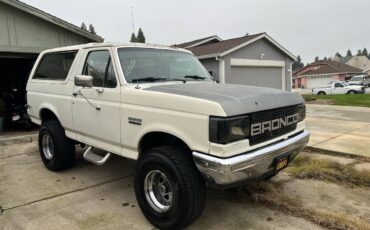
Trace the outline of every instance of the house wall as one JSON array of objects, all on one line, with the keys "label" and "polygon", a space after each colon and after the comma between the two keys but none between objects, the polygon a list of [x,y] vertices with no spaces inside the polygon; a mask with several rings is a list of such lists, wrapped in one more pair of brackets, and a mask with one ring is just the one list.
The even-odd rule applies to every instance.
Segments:
[{"label": "house wall", "polygon": [[200,61],[203,65],[208,71],[212,71],[212,75],[214,79],[215,80],[219,81],[219,61],[218,61],[214,58],[209,58],[207,59],[201,59]]},{"label": "house wall", "polygon": [[[222,58],[225,60],[225,77],[226,83],[231,82],[227,80],[230,80],[231,72],[231,66],[230,61],[232,58],[239,59],[246,59],[261,60],[259,55],[263,54],[263,60],[282,61],[286,62],[284,67],[285,71],[285,90],[291,90],[291,84],[292,80],[291,75],[291,63],[294,61],[266,39],[261,39],[248,45],[229,54]],[[267,85],[272,84],[274,82],[268,82]],[[266,69],[267,72],[272,72],[268,69]],[[246,85],[249,82],[246,80]],[[270,81],[274,81],[273,79]]]},{"label": "house wall", "polygon": [[0,2],[0,52],[11,52],[34,53],[38,53],[46,49],[63,46],[79,44],[91,42],[89,39],[69,31],[37,17]]},{"label": "house wall", "polygon": [[345,64],[364,70],[366,70],[370,68],[370,61],[368,57],[364,56],[354,56]]}]

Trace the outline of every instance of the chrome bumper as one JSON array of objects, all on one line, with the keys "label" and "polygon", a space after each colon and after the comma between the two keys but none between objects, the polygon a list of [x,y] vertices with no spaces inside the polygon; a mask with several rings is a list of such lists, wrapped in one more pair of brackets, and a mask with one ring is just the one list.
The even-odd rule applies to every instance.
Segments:
[{"label": "chrome bumper", "polygon": [[196,166],[205,177],[210,181],[218,185],[229,185],[248,180],[260,177],[270,172],[274,171],[274,159],[285,154],[290,154],[290,161],[295,158],[301,150],[305,147],[308,142],[310,134],[305,129],[303,132],[290,138],[262,148],[241,154],[237,156],[228,158],[220,158],[197,152],[193,152],[193,156]]}]

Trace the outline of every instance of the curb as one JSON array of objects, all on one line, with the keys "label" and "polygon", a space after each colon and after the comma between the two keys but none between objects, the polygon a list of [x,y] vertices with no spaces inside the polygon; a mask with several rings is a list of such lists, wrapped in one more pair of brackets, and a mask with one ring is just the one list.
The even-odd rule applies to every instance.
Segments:
[{"label": "curb", "polygon": [[337,156],[347,158],[354,159],[366,162],[370,162],[370,157],[369,157],[358,155],[347,153],[335,151],[324,149],[318,148],[316,147],[306,146],[304,150],[304,151],[309,152],[313,152],[318,153],[324,155]]},{"label": "curb", "polygon": [[38,137],[38,133],[33,133],[35,134],[22,135],[18,136],[4,137],[0,137],[0,145],[7,145],[23,143],[27,143],[37,141]]}]

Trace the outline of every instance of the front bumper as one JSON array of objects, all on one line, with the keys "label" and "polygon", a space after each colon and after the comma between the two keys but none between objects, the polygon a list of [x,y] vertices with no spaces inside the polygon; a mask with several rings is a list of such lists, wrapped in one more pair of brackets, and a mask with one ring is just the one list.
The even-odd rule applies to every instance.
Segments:
[{"label": "front bumper", "polygon": [[304,131],[287,139],[267,146],[259,149],[244,153],[240,155],[228,158],[220,158],[197,152],[193,152],[193,157],[197,167],[207,180],[217,185],[226,186],[231,185],[261,177],[264,175],[272,174],[274,170],[274,161],[278,156],[289,155],[289,161],[293,160],[306,145],[308,142],[310,134],[305,129]]}]

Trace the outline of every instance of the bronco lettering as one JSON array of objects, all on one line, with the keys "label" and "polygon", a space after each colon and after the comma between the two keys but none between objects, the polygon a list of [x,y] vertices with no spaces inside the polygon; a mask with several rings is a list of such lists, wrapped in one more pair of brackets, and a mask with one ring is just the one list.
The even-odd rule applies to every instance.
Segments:
[{"label": "bronco lettering", "polygon": [[294,115],[287,116],[283,118],[274,119],[274,120],[257,123],[252,124],[251,127],[251,136],[262,134],[268,131],[274,131],[287,126],[294,124],[298,122],[298,114],[292,114]]}]

